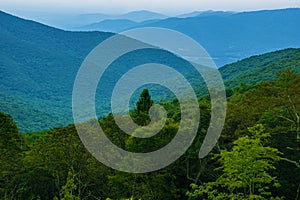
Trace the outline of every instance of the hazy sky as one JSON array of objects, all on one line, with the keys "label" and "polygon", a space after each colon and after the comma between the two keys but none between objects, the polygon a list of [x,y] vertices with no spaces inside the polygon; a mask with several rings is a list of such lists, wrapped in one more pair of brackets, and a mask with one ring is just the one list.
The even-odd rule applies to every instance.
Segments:
[{"label": "hazy sky", "polygon": [[300,7],[300,0],[0,0],[0,9],[14,13],[19,13],[34,12],[38,11],[43,12],[64,12],[83,13],[100,12],[110,14],[123,13],[135,10],[150,10],[160,12],[171,15],[194,11],[197,10],[225,10],[238,11],[253,10],[270,9],[292,7]]}]

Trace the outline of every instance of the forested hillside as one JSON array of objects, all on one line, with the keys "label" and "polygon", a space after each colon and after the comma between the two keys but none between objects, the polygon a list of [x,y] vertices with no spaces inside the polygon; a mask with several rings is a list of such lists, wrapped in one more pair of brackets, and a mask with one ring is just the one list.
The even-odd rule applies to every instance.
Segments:
[{"label": "forested hillside", "polygon": [[231,64],[226,65],[219,69],[221,73],[227,87],[232,88],[237,86],[242,83],[247,84],[252,84],[257,83],[263,80],[271,80],[276,78],[276,73],[277,71],[289,68],[298,73],[300,72],[300,66],[299,68],[300,58],[300,49],[284,49],[286,50],[277,51],[260,55],[253,56]]},{"label": "forested hillside", "polygon": [[[261,83],[255,87],[246,87],[242,85],[234,88],[232,94],[228,99],[227,119],[218,144],[208,156],[199,161],[198,156],[199,148],[206,133],[210,116],[210,102],[208,96],[203,96],[199,101],[201,116],[200,126],[194,143],[181,158],[166,168],[154,172],[143,174],[132,174],[116,171],[103,165],[92,157],[82,144],[73,125],[55,128],[48,131],[26,134],[20,134],[16,125],[8,114],[0,113],[0,172],[0,196],[4,199],[121,199],[212,199],[299,199],[300,191],[300,134],[299,130],[300,100],[300,75],[288,70],[277,72],[276,80]],[[128,135],[121,131],[115,123],[112,114],[99,121],[108,138],[121,148],[136,152],[149,152],[160,148],[168,143],[175,135],[179,127],[180,117],[178,101],[161,103],[168,112],[168,118],[164,127],[157,135],[147,139],[140,139]],[[148,92],[144,90],[132,115],[133,119],[140,124],[145,125],[149,122],[148,110],[152,103]],[[142,127],[135,132],[146,131]],[[299,63],[290,66],[299,68]]]},{"label": "forested hillside", "polygon": [[5,112],[10,113],[19,124],[22,131],[26,132],[34,130],[38,130],[70,123],[71,115],[70,109],[72,88],[75,77],[81,63],[87,54],[100,42],[112,35],[108,33],[92,32],[88,33],[82,32],[68,32],[50,27],[34,22],[15,17],[0,11],[0,76],[1,110]]},{"label": "forested hillside", "polygon": [[[0,85],[0,111],[10,114],[17,123],[21,132],[27,132],[38,131],[69,124],[73,122],[71,108],[71,95],[76,74],[83,60],[90,51],[99,43],[112,35],[111,33],[95,32],[74,32],[64,31],[47,26],[34,22],[15,17],[0,11],[0,76],[1,80]],[[123,57],[113,64],[108,76],[102,82],[103,86],[97,92],[96,105],[97,109],[103,112],[98,113],[99,117],[109,113],[110,92],[118,79],[125,72],[137,65],[147,62],[157,62],[171,66],[187,77],[192,83],[199,96],[203,95],[205,90],[204,84],[191,71],[187,66],[188,64],[184,61],[167,52],[161,51],[146,52],[141,51]],[[222,74],[226,84],[230,89],[242,83],[250,84],[264,80],[268,80],[275,77],[276,72],[280,69],[284,69],[288,67],[299,60],[299,49],[289,49],[254,57],[220,68]],[[163,90],[157,89],[153,91],[153,99],[157,102],[163,99],[169,99],[172,95],[166,94]],[[277,12],[282,13],[291,13],[286,17],[288,19],[298,13],[296,8],[296,10]],[[101,89],[103,96],[99,96]],[[294,71],[299,71],[296,67]],[[265,16],[263,11],[262,15]]]},{"label": "forested hillside", "polygon": [[[21,131],[24,132],[36,131],[67,124],[72,123],[71,98],[74,81],[81,64],[90,51],[103,40],[113,35],[112,33],[94,32],[74,32],[64,31],[12,16],[0,11],[0,45],[1,49],[0,56],[0,76],[1,80],[0,85],[0,110],[7,113],[11,114],[18,123]],[[179,59],[174,55],[165,51],[154,50],[150,53],[142,50],[135,53],[131,53],[120,58],[110,66],[110,70],[108,76],[101,83],[102,97],[98,95],[101,91],[97,92],[97,110],[101,110],[103,114],[108,114],[109,110],[110,96],[111,89],[122,74],[135,66],[149,62],[159,62],[163,56],[165,64],[173,66],[183,74],[189,72],[186,61]]]},{"label": "forested hillside", "polygon": [[[221,93],[213,89],[208,93],[203,78],[189,62],[163,49],[145,48],[132,51],[122,55],[112,62],[103,73],[95,90],[95,104],[96,116],[92,119],[88,118],[75,125],[72,115],[72,93],[77,74],[82,63],[92,49],[108,38],[115,36],[115,33],[96,32],[65,31],[0,12],[0,200],[171,200],[178,199],[201,200],[300,200],[300,28],[299,24],[300,8],[247,12],[196,12],[172,18],[157,13],[145,11],[133,12],[113,17],[112,21],[108,20],[92,26],[122,30],[129,26],[145,27],[149,26],[169,28],[188,35],[201,44],[220,67],[219,71],[224,81],[226,91],[226,120],[221,130],[222,119],[214,118],[214,114],[223,115],[218,108],[225,103],[212,95]],[[121,129],[118,119],[127,119],[122,112],[111,114],[113,90],[120,79],[135,67],[147,63],[156,63],[172,67],[190,83],[197,96],[194,107],[179,103],[191,99],[186,95],[182,98],[177,97],[166,87],[153,84],[144,85],[134,91],[129,102],[131,119],[138,125],[128,132]],[[116,170],[117,166],[133,169],[148,169],[177,154],[180,149],[185,150],[169,165],[147,173],[128,173]],[[168,148],[171,141],[178,136],[179,129],[184,137],[166,154],[161,153],[161,148]],[[91,140],[85,138],[95,133],[98,122],[107,137],[102,137],[98,143],[98,135],[92,135]],[[134,160],[120,149],[142,157],[147,163],[135,164],[138,158]],[[106,165],[95,158],[99,153],[107,160],[115,162],[115,166]],[[95,18],[108,16],[94,14],[81,16],[82,23]],[[213,148],[205,157],[201,155],[202,143]],[[165,108],[166,114],[153,109],[156,103]],[[181,77],[165,76],[164,81],[171,82]],[[106,138],[119,148],[107,148]],[[146,79],[147,72],[143,71],[135,78]],[[159,159],[145,156],[153,152],[158,153]],[[190,136],[194,126],[195,135],[194,140],[185,138]],[[89,78],[83,85],[91,86],[93,81]],[[109,46],[106,50],[113,55],[115,50]],[[84,114],[88,113],[80,104],[79,109]],[[192,57],[196,59],[206,59],[208,56]],[[123,89],[117,99],[123,100]],[[140,41],[125,38],[136,43],[141,45]],[[182,89],[182,84],[172,84],[176,87]],[[218,128],[222,133],[214,138]],[[165,121],[156,119],[162,116],[166,116]],[[200,113],[193,115],[199,106]],[[96,152],[89,152],[91,145]],[[162,75],[168,74],[157,70]]]}]

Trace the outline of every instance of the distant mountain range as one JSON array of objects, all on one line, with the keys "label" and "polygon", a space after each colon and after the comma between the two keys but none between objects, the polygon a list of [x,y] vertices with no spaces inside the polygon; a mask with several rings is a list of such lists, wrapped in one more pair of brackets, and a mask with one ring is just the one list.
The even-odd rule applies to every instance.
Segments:
[{"label": "distant mountain range", "polygon": [[[134,11],[123,14],[113,14],[93,13],[81,14],[63,13],[59,13],[35,12],[27,13],[27,14],[20,16],[22,17],[36,21],[50,26],[55,27],[66,30],[91,29],[90,25],[100,23],[107,20],[112,22],[113,24],[115,19],[116,21],[123,20],[128,20],[136,23],[154,20],[160,20],[165,19],[171,17],[183,18],[200,16],[219,15],[226,15],[234,12],[214,11],[196,11],[189,13],[182,14],[175,16],[169,16],[159,13],[146,10],[141,10],[137,11]],[[133,24],[126,24],[126,26],[121,24],[122,30],[132,27]],[[95,25],[92,29],[100,31],[104,31],[101,26],[97,27]],[[114,28],[108,30],[114,32],[116,32]]]},{"label": "distant mountain range", "polygon": [[118,33],[132,28],[155,27],[167,28],[181,32],[191,37],[203,46],[214,59],[214,60],[219,67],[256,54],[260,54],[285,48],[295,48],[300,47],[300,27],[298,21],[300,18],[300,8],[287,8],[289,9],[269,10],[246,12],[203,11],[196,11],[189,13],[179,15],[175,17],[171,17],[158,13],[144,10],[140,11],[136,11],[118,15],[108,15],[99,13],[75,15],[65,14],[49,15],[40,13],[37,17],[33,18],[47,24],[67,30],[80,31],[100,31]]},{"label": "distant mountain range", "polygon": [[[97,17],[99,22],[88,24],[80,27],[78,26],[74,30],[97,31],[105,31],[117,33],[123,31],[137,27],[146,26],[152,26],[151,24],[162,21],[162,20],[170,18],[174,19],[175,18],[180,18],[178,19],[196,17],[198,18],[201,17],[215,16],[214,17],[218,16],[223,17],[234,14],[234,12],[216,11],[196,11],[189,13],[179,15],[175,17],[168,17],[164,15],[147,11],[138,11],[120,15],[112,16],[100,14],[99,15],[95,14],[80,15],[80,18],[84,19],[89,18],[95,21]],[[80,21],[80,19],[77,20]]]},{"label": "distant mountain range", "polygon": [[211,10],[207,11],[196,11],[189,13],[187,13],[176,16],[178,18],[182,18],[195,17],[212,16],[212,15],[215,16],[224,16],[233,14],[236,12],[224,11],[216,11]]},{"label": "distant mountain range", "polygon": [[93,13],[84,14],[62,13],[42,13],[36,12],[28,13],[25,18],[33,20],[47,25],[65,30],[75,30],[82,29],[82,27],[88,26],[95,23],[98,23],[105,20],[129,20],[135,22],[141,22],[151,20],[159,20],[168,18],[169,16],[155,12],[144,10],[135,11],[123,14],[119,14],[111,15],[113,14]]},{"label": "distant mountain range", "polygon": [[300,47],[300,28],[299,24],[300,14],[300,9],[297,8],[293,9],[271,10],[235,13],[231,12],[216,12],[212,11],[191,13],[197,16],[184,18],[169,18],[161,20],[138,22],[119,20],[104,21],[83,27],[82,30],[98,30],[116,32],[133,28],[154,27],[160,27],[175,30],[186,34],[201,44],[208,52],[212,56],[219,67],[253,55],[290,47]]},{"label": "distant mountain range", "polygon": [[127,30],[134,27],[141,26],[149,24],[160,21],[156,19],[151,20],[147,20],[142,22],[136,22],[131,20],[125,19],[106,19],[108,20],[104,20],[98,23],[95,23],[78,28],[79,31],[100,31],[117,33]]},{"label": "distant mountain range", "polygon": [[[75,32],[59,30],[36,22],[19,18],[0,11],[0,111],[11,114],[17,122],[22,132],[35,131],[72,123],[71,102],[72,89],[76,74],[83,60],[95,46],[114,34],[101,32]],[[201,20],[199,26],[205,26],[211,30],[224,29],[227,25],[236,23],[243,24],[245,29],[241,32],[238,27],[230,26],[226,32],[213,32],[208,35],[199,34],[198,37],[202,36],[207,39],[214,40],[218,36],[224,40],[223,45],[227,42],[241,42],[230,54],[221,54],[225,57],[234,55],[236,59],[252,52],[270,51],[274,49],[285,48],[293,46],[299,47],[299,41],[298,26],[294,27],[297,23],[299,9],[284,10],[234,14],[226,17],[215,17],[216,21],[223,19],[225,24],[204,24],[205,20],[211,21],[211,17],[199,17]],[[289,49],[254,57],[219,68],[227,85],[233,87],[243,82],[250,83],[274,78],[276,71],[289,67],[299,70],[300,49]],[[135,59],[122,58],[119,64],[115,64],[110,77],[104,80],[105,87],[103,92],[106,96],[114,83],[129,66],[141,63],[140,57],[145,58],[143,52],[134,56]],[[175,58],[166,52],[153,52],[152,56],[148,61],[160,61],[161,57],[174,59],[172,64],[181,72],[193,79],[194,75],[185,69],[183,61]],[[155,23],[159,23],[173,27],[178,21],[178,28],[191,32],[192,22],[197,21],[196,17],[182,19],[176,18],[163,20]],[[108,112],[110,98],[104,97],[97,100],[97,108]],[[217,48],[215,53],[226,52],[225,49],[218,49],[218,44],[210,41]],[[254,21],[258,22],[257,18],[263,21],[255,25]],[[197,32],[203,28],[194,27]],[[236,32],[246,34],[239,36]],[[227,22],[228,17],[231,21]]]}]

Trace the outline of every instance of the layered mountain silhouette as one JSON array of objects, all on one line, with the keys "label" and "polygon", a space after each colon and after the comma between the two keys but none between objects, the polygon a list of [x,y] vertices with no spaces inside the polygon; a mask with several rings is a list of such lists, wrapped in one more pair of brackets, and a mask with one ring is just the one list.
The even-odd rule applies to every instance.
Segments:
[{"label": "layered mountain silhouette", "polygon": [[[83,60],[94,47],[107,38],[112,36],[112,33],[98,32],[79,32],[65,31],[47,26],[36,22],[19,18],[0,11],[0,111],[11,114],[18,124],[22,132],[36,131],[67,124],[72,123],[71,100],[73,85],[77,72]],[[165,27],[180,30],[199,40],[203,41],[203,45],[218,61],[223,59],[222,63],[226,63],[231,60],[235,61],[244,57],[274,50],[292,47],[299,47],[299,29],[296,25],[299,13],[299,8],[274,11],[265,11],[233,14],[225,16],[182,18],[173,18],[151,23]],[[228,87],[234,87],[242,83],[251,83],[263,80],[267,77],[271,79],[275,77],[276,71],[293,66],[299,70],[299,49],[288,49],[253,57],[219,68]],[[135,65],[141,64],[144,58],[148,61],[159,61],[166,58],[165,64],[173,64],[176,69],[190,77],[195,86],[200,88],[199,83],[194,80],[194,74],[184,68],[186,62],[164,51],[152,52],[148,59],[144,52],[139,52],[131,58],[123,57],[115,64],[110,72],[110,76],[103,80],[101,86],[103,98],[97,100],[98,110],[109,113],[109,93],[115,82],[124,72]]]},{"label": "layered mountain silhouette", "polygon": [[[135,11],[122,14],[114,14],[92,13],[81,14],[67,13],[61,13],[57,12],[53,13],[49,12],[50,13],[40,12],[33,12],[25,14],[27,18],[50,26],[55,27],[66,30],[75,30],[82,29],[85,27],[89,27],[89,25],[100,22],[106,20],[128,20],[136,22],[141,22],[151,20],[159,20],[168,18],[168,16],[160,13],[144,10],[138,10],[140,11]],[[126,28],[128,27],[130,26],[126,26]]]},{"label": "layered mountain silhouette", "polygon": [[294,47],[300,47],[300,27],[297,19],[300,19],[300,9],[296,8],[290,8],[292,9],[272,10],[234,13],[230,12],[212,11],[191,13],[197,16],[189,17],[181,17],[169,18],[162,20],[139,22],[117,20],[105,21],[83,27],[83,30],[94,30],[115,32],[119,32],[133,28],[154,27],[160,27],[175,30],[183,33],[191,37],[203,46],[214,59],[219,67],[226,64],[248,57],[252,55],[265,53],[269,51],[275,51],[283,48]]}]

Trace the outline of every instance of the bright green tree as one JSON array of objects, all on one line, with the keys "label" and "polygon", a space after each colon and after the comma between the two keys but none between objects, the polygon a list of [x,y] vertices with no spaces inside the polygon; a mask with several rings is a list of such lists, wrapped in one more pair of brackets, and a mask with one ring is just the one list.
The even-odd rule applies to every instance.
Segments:
[{"label": "bright green tree", "polygon": [[222,172],[221,176],[214,182],[205,183],[199,186],[192,184],[192,192],[188,192],[187,194],[190,198],[213,199],[215,200],[222,199],[238,200],[243,199],[273,199],[270,189],[272,187],[278,187],[280,186],[276,178],[268,172],[275,169],[274,164],[275,162],[280,160],[280,152],[275,148],[263,146],[267,139],[269,139],[270,134],[264,132],[264,127],[260,124],[248,129],[251,136],[241,137],[234,142],[234,148],[230,151],[224,150],[219,154],[216,157],[221,165],[217,170]]},{"label": "bright green tree", "polygon": [[71,171],[72,170],[69,170],[67,180],[65,185],[63,186],[62,186],[61,190],[60,194],[61,192],[61,200],[80,200],[80,198],[74,194],[77,188],[77,186],[74,181],[74,177]]}]

